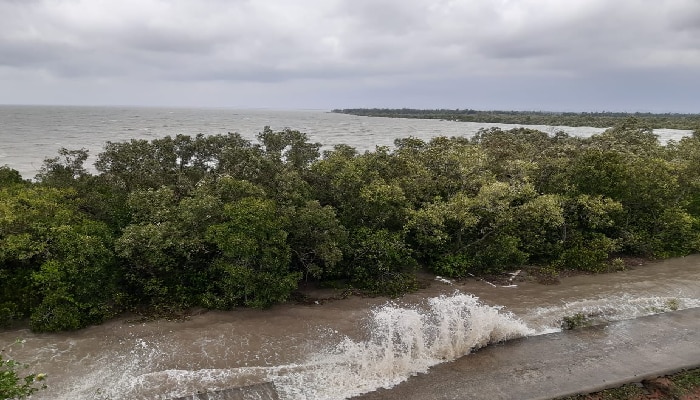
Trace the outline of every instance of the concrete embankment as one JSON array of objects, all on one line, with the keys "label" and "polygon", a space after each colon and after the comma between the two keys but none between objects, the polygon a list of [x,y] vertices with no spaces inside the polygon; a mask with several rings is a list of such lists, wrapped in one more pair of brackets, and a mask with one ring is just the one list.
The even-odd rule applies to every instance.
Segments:
[{"label": "concrete embankment", "polygon": [[452,362],[433,367],[428,373],[415,376],[391,389],[383,389],[360,396],[355,399],[370,400],[383,399],[390,400],[457,399],[484,400],[507,399],[549,399],[581,393],[588,393],[624,384],[700,366],[700,307],[576,330],[525,338],[486,348]]}]

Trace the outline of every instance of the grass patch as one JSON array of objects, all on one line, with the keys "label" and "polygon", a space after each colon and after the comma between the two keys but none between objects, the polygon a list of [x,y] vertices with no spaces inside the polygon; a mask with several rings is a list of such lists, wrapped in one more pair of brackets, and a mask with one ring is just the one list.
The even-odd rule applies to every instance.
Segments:
[{"label": "grass patch", "polygon": [[563,317],[561,323],[561,328],[564,330],[569,330],[581,328],[590,325],[589,318],[585,314],[581,313],[577,313],[572,315]]},{"label": "grass patch", "polygon": [[608,389],[598,392],[578,395],[560,398],[557,400],[673,400],[687,400],[700,398],[700,368],[697,369],[687,370],[668,376],[653,379],[645,380],[639,383],[631,383],[615,388]]}]

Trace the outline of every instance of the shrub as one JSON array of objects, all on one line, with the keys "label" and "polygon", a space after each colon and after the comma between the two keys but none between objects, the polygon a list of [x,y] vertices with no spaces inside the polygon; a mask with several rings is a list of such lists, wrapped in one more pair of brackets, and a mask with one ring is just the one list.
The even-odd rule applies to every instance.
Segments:
[{"label": "shrub", "polygon": [[581,313],[577,313],[572,315],[563,317],[561,323],[561,328],[564,330],[570,330],[584,327],[590,325],[590,322],[585,314]]},{"label": "shrub", "polygon": [[4,359],[0,353],[0,399],[25,399],[41,389],[45,389],[46,385],[42,383],[45,379],[45,375],[40,373],[21,376],[20,370],[28,368],[27,365],[16,361],[12,359]]}]

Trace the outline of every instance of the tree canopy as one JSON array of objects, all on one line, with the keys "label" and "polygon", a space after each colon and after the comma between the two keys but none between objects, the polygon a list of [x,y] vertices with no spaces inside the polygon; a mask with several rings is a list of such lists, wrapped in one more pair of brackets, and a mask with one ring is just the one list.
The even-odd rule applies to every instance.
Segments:
[{"label": "tree canopy", "polygon": [[362,154],[345,144],[324,152],[303,133],[289,129],[277,132],[265,128],[254,143],[236,134],[168,137],[106,144],[91,173],[83,166],[88,151],[61,149],[57,158],[48,158],[36,179],[28,182],[8,166],[0,169],[0,325],[28,317],[32,330],[41,331],[76,329],[101,322],[125,310],[175,311],[193,307],[228,309],[236,307],[265,307],[288,300],[303,281],[340,283],[373,294],[398,295],[417,288],[415,271],[420,268],[449,277],[497,273],[525,264],[598,272],[606,269],[614,258],[624,255],[658,258],[680,256],[700,250],[700,134],[662,145],[644,119],[628,119],[599,135],[581,138],[526,129],[484,129],[472,138],[439,137],[426,141],[410,137],[396,140],[394,148],[380,147]]}]

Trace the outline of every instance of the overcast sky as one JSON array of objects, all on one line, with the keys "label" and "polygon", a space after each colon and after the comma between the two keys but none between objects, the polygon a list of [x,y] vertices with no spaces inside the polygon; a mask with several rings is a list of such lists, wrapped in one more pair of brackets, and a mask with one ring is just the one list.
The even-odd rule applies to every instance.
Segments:
[{"label": "overcast sky", "polygon": [[254,108],[302,108],[391,107],[593,111],[700,112],[700,0],[149,0],[0,0],[0,104],[149,105]]}]

